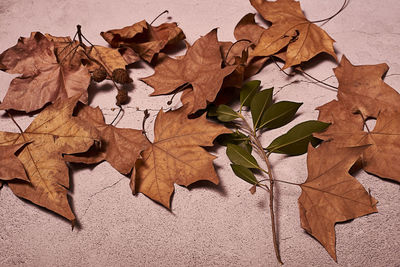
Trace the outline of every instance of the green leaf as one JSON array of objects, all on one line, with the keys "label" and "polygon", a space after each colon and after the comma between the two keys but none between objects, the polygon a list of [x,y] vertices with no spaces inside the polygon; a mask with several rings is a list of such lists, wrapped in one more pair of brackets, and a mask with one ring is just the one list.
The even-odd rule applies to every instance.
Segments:
[{"label": "green leaf", "polygon": [[217,138],[217,142],[221,145],[226,146],[230,143],[238,145],[246,150],[251,154],[252,152],[252,147],[250,142],[250,138],[244,134],[240,132],[237,131],[232,133],[219,135]]},{"label": "green leaf", "polygon": [[308,144],[313,138],[312,133],[316,132],[320,132],[326,129],[330,124],[314,120],[309,120],[311,121],[306,121],[299,124],[290,129],[287,133],[280,136],[273,140],[270,145],[266,148],[269,152],[280,153],[291,155],[299,155],[305,153],[307,150]]},{"label": "green leaf", "polygon": [[253,125],[256,129],[260,123],[261,118],[265,110],[266,110],[271,106],[272,102],[273,87],[259,92],[255,94],[251,102],[250,107],[251,112],[253,121]]},{"label": "green leaf", "polygon": [[250,155],[252,152],[252,144],[251,146],[250,142],[242,142],[244,143],[240,143],[239,146],[243,148],[249,152]]},{"label": "green leaf", "polygon": [[238,144],[237,145],[245,142],[249,142],[250,140],[250,138],[244,134],[240,132],[237,131],[232,133],[219,135],[217,138],[217,142],[222,145],[226,147],[228,143]]},{"label": "green leaf", "polygon": [[214,104],[210,104],[207,108],[207,116],[212,117],[214,117],[218,115],[216,112],[217,108]]},{"label": "green leaf", "polygon": [[291,121],[299,108],[303,103],[299,103],[287,101],[281,101],[270,106],[264,113],[262,117],[258,128],[262,128],[264,127],[270,129],[274,129],[285,125]]},{"label": "green leaf", "polygon": [[227,147],[226,153],[233,164],[241,165],[244,167],[250,168],[261,169],[260,168],[255,158],[245,149],[237,145],[233,144],[228,144]]},{"label": "green leaf", "polygon": [[236,175],[237,176],[247,182],[253,185],[257,185],[258,183],[258,181],[250,169],[247,168],[240,165],[234,164],[232,164],[230,165],[233,171]]},{"label": "green leaf", "polygon": [[236,112],[228,106],[226,105],[219,105],[216,111],[218,120],[225,122],[233,121],[234,119],[239,118],[239,116],[237,112]]},{"label": "green leaf", "polygon": [[250,104],[254,96],[260,87],[261,81],[257,80],[253,80],[255,81],[251,81],[244,83],[240,91],[240,102],[242,106],[250,106]]}]

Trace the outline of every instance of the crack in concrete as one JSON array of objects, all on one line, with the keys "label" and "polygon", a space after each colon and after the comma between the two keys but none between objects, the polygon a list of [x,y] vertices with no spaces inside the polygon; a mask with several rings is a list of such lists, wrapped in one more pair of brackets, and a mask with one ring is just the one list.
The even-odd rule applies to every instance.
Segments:
[{"label": "crack in concrete", "polygon": [[92,198],[104,191],[115,186],[116,185],[123,179],[126,177],[123,177],[121,178],[117,181],[112,184],[105,187],[89,196],[88,200],[89,202],[89,204],[85,210],[81,218],[83,218],[87,212],[88,210],[91,206],[92,202]]}]

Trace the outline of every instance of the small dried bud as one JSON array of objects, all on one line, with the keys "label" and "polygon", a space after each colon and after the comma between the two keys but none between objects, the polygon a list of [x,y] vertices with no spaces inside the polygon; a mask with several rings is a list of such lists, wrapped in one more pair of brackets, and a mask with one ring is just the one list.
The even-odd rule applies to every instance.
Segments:
[{"label": "small dried bud", "polygon": [[112,79],[116,82],[122,84],[131,83],[132,81],[132,80],[129,76],[126,70],[121,68],[117,69],[115,69],[112,74]]},{"label": "small dried bud", "polygon": [[128,103],[129,99],[128,95],[126,90],[120,89],[122,90],[118,90],[118,93],[116,97],[116,105],[119,106],[123,105]]},{"label": "small dried bud", "polygon": [[256,192],[256,185],[253,185],[249,190],[251,194],[255,194]]},{"label": "small dried bud", "polygon": [[107,75],[106,70],[102,67],[99,68],[94,70],[94,72],[92,74],[92,79],[96,82],[102,82],[105,78],[106,80]]}]

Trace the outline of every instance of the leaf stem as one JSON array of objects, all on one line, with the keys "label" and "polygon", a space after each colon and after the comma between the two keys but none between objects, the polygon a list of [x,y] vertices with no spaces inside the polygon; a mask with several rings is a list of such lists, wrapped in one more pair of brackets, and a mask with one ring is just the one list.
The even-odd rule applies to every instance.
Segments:
[{"label": "leaf stem", "polygon": [[109,125],[113,125],[113,124],[116,120],[121,112],[122,111],[124,110],[121,108],[123,107],[119,106],[119,110],[117,114],[113,120]]},{"label": "leaf stem", "polygon": [[168,10],[164,10],[163,12],[159,14],[156,18],[155,17],[149,25],[152,25],[158,18],[164,14],[168,13],[167,14],[170,12]]},{"label": "leaf stem", "polygon": [[13,122],[18,128],[21,134],[23,133],[23,131],[19,125],[15,120],[11,113],[8,112],[8,110],[5,110],[7,114]]},{"label": "leaf stem", "polygon": [[81,25],[78,24],[76,27],[77,27],[77,34],[80,45],[83,45],[82,36],[81,29]]},{"label": "leaf stem", "polygon": [[319,20],[314,21],[310,21],[310,23],[317,23],[331,20],[333,18],[342,12],[346,7],[348,3],[348,0],[344,0],[344,2],[341,8],[333,15],[327,18]]}]

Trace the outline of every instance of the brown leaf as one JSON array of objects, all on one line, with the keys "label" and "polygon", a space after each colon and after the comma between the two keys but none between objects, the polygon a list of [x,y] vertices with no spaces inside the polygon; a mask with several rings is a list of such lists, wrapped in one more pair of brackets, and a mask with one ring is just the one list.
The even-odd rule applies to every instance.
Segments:
[{"label": "brown leaf", "polygon": [[339,82],[338,95],[338,100],[348,108],[352,112],[361,112],[365,118],[370,117],[377,117],[380,111],[384,109],[389,109],[393,111],[400,111],[400,94],[382,80],[382,78],[389,68],[387,64],[367,65],[353,66],[345,56],[343,56],[339,66],[333,70]]},{"label": "brown leaf", "polygon": [[[224,56],[226,55],[228,50],[230,49],[229,55],[226,61],[231,65],[237,64],[238,66],[235,71],[226,78],[224,82],[224,87],[229,86],[234,86],[240,88],[243,80],[247,79],[259,72],[269,58],[265,57],[259,57],[253,56],[254,47],[258,42],[261,35],[265,29],[255,23],[254,14],[249,13],[242,18],[236,26],[234,30],[234,37],[238,40],[234,45],[230,42],[221,43],[221,48]],[[234,81],[225,81],[229,78]],[[243,52],[245,52],[246,57],[243,56]],[[250,43],[245,40],[251,41]]]},{"label": "brown leaf", "polygon": [[222,85],[222,89],[225,88],[232,87],[241,88],[244,78],[244,74],[248,56],[247,50],[248,44],[246,43],[237,43],[235,44],[231,42],[219,42],[220,46],[221,54],[222,58],[224,58],[224,65],[229,66],[236,66],[235,70],[225,77]]},{"label": "brown leaf", "polygon": [[2,145],[9,145],[29,142],[18,155],[18,158],[22,163],[28,175],[30,183],[15,181],[9,181],[9,186],[16,195],[55,212],[72,221],[76,218],[69,207],[67,196],[67,190],[69,186],[69,180],[68,169],[62,157],[63,153],[72,154],[87,151],[94,141],[99,139],[97,131],[86,124],[79,119],[71,116],[74,108],[80,96],[77,95],[70,98],[61,100],[57,100],[54,104],[49,106],[41,112],[23,133],[18,133],[0,132],[0,138]]},{"label": "brown leaf", "polygon": [[317,239],[325,248],[332,258],[336,261],[335,241],[335,223],[350,220],[371,213],[377,212],[376,205],[377,201],[371,196],[368,193],[358,181],[347,172],[350,168],[357,160],[366,147],[338,148],[331,143],[327,142],[322,144],[316,149],[309,145],[307,160],[308,172],[308,177],[305,183],[301,184],[302,193],[298,200],[300,212],[301,225],[306,231]]},{"label": "brown leaf", "polygon": [[59,37],[46,33],[45,36],[48,40],[52,42],[54,46],[54,52],[56,56],[58,62],[66,68],[73,68],[71,69],[78,68],[82,65],[82,60],[86,58],[83,47],[79,45],[79,41],[73,41],[69,36],[63,37]]},{"label": "brown leaf", "polygon": [[2,70],[13,74],[17,73],[23,75],[12,80],[11,84],[3,101],[0,105],[0,109],[12,109],[30,112],[41,108],[47,103],[56,101],[58,99],[64,99],[78,94],[82,95],[80,101],[87,102],[87,89],[90,82],[90,76],[86,68],[82,65],[75,68],[67,68],[62,64],[58,64],[54,51],[54,44],[39,32],[31,34],[30,38],[20,38],[15,46],[8,49],[0,55],[0,65],[4,66]]},{"label": "brown leaf", "polygon": [[0,145],[0,180],[11,180],[16,178],[22,180],[29,181],[26,175],[25,170],[22,164],[19,159],[14,155],[21,147],[25,145],[23,142],[22,144],[10,145]]},{"label": "brown leaf", "polygon": [[130,48],[125,48],[115,49],[96,45],[87,47],[87,46],[76,41],[72,41],[70,37],[57,37],[46,33],[45,37],[55,45],[55,52],[58,62],[67,68],[74,68],[81,65],[83,63],[88,70],[92,75],[95,81],[97,80],[102,81],[102,79],[98,79],[96,72],[100,70],[106,72],[106,78],[110,79],[115,77],[114,72],[117,70],[124,74],[122,79],[115,79],[113,80],[119,83],[128,83],[132,82],[125,68],[126,65],[139,61],[138,55]]},{"label": "brown leaf", "polygon": [[155,54],[159,53],[166,45],[174,44],[186,38],[182,30],[178,27],[176,23],[164,23],[158,26],[154,27],[149,24],[144,20],[139,22],[121,29],[116,29],[105,32],[101,32],[101,36],[114,48],[123,47],[131,47],[142,58],[148,62],[151,62]]},{"label": "brown leaf", "polygon": [[124,84],[132,82],[132,80],[129,76],[125,68],[126,65],[128,64],[117,49],[110,48],[101,46],[93,46],[89,47],[86,47],[86,55],[88,55],[88,61],[86,65],[85,65],[91,73],[97,69],[104,68],[107,74],[107,78],[111,79],[112,78],[115,82]]},{"label": "brown leaf", "polygon": [[371,145],[362,153],[362,159],[363,169],[368,172],[379,176],[385,178],[391,179],[400,182],[400,167],[398,163],[400,159],[400,113],[385,110],[380,112],[376,121],[375,128],[369,132],[358,129],[351,124],[351,121],[335,119],[334,118],[333,123],[326,132],[314,134],[317,138],[330,141],[340,147],[350,147],[362,145]]},{"label": "brown leaf", "polygon": [[271,56],[287,46],[286,55],[286,61],[283,69],[299,64],[312,58],[316,55],[323,52],[328,53],[336,59],[336,55],[333,48],[333,44],[334,40],[323,30],[313,23],[307,20],[301,10],[300,3],[293,0],[278,0],[273,2],[262,0],[250,0],[251,3],[262,16],[266,20],[271,22],[272,26],[265,30],[260,39],[251,56]]},{"label": "brown leaf", "polygon": [[[320,112],[319,119],[333,124],[324,132],[315,134],[316,137],[324,140],[328,140],[340,147],[349,147],[363,145],[371,145],[363,152],[362,159],[363,169],[380,177],[400,181],[400,168],[398,164],[400,152],[400,110],[398,106],[398,101],[400,101],[400,96],[395,90],[385,83],[381,78],[388,68],[387,64],[353,66],[344,56],[339,66],[334,71],[339,80],[338,101],[334,100],[318,108]],[[376,124],[373,130],[367,129],[364,132],[364,124],[369,117],[376,118]]]},{"label": "brown leaf", "polygon": [[254,18],[256,14],[250,13],[248,13],[239,21],[234,30],[234,36],[236,40],[240,40],[245,39],[249,40],[254,44],[258,44],[260,38],[263,33],[266,29],[260,26],[256,23]]},{"label": "brown leaf", "polygon": [[160,111],[157,116],[154,129],[154,141],[142,154],[144,159],[139,159],[136,163],[135,172],[132,173],[131,186],[133,192],[141,192],[170,209],[170,199],[174,189],[174,183],[181,185],[187,186],[199,180],[207,180],[217,184],[219,180],[215,172],[212,161],[216,157],[211,155],[199,146],[212,146],[215,138],[219,135],[225,133],[230,133],[231,131],[220,125],[207,121],[204,115],[196,119],[188,119],[185,110],[181,108],[177,110],[164,113]]},{"label": "brown leaf", "polygon": [[196,112],[197,110],[205,108],[208,102],[213,102],[222,85],[224,78],[235,70],[236,66],[228,66],[221,69],[221,64],[222,60],[220,50],[220,46],[217,39],[217,30],[215,29],[206,35],[197,40],[192,46],[188,48],[186,55],[180,59],[175,59],[168,57],[164,57],[161,61],[155,68],[155,73],[148,77],[140,79],[156,90],[150,95],[158,95],[170,93],[184,84],[189,83],[193,86],[194,98],[192,113]]},{"label": "brown leaf", "polygon": [[78,118],[99,131],[101,139],[101,145],[100,149],[91,148],[88,152],[82,153],[78,155],[65,155],[64,160],[71,162],[81,162],[87,164],[91,164],[100,162],[104,160],[108,161],[115,169],[124,174],[128,174],[132,169],[137,159],[140,155],[140,152],[147,148],[148,144],[147,139],[143,136],[142,131],[126,128],[119,128],[105,123],[103,115],[99,107],[95,108],[89,106],[85,106],[78,112]]}]

